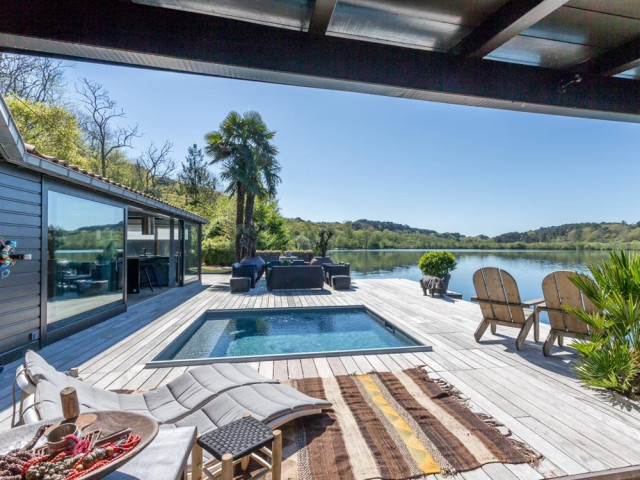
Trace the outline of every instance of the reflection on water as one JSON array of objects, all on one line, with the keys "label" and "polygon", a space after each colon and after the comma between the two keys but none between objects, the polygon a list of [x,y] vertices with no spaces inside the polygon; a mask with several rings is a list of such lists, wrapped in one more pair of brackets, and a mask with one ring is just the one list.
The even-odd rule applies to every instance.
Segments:
[{"label": "reflection on water", "polygon": [[[472,282],[472,275],[477,269],[487,266],[499,267],[509,272],[517,281],[523,300],[542,297],[541,282],[548,273],[558,270],[569,270],[583,272],[587,270],[587,265],[609,257],[609,253],[601,251],[533,251],[529,250],[489,251],[451,250],[458,262],[458,266],[452,273],[449,289],[463,294],[463,299],[468,299],[475,294]],[[417,281],[423,276],[417,266],[419,260],[426,250],[410,250],[342,251],[336,250],[329,253],[334,262],[343,262],[351,264],[352,277],[357,278],[404,278]]]}]

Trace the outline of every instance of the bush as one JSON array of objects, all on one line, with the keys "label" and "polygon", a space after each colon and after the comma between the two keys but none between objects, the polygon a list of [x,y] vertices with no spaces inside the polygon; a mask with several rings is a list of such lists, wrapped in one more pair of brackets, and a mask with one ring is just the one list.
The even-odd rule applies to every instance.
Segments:
[{"label": "bush", "polygon": [[434,251],[425,253],[421,258],[418,265],[423,274],[423,275],[430,276],[443,277],[447,275],[456,268],[457,264],[455,257],[450,252],[444,251]]},{"label": "bush", "polygon": [[230,265],[234,263],[235,259],[235,247],[233,243],[226,240],[221,239],[205,239],[202,243],[202,260],[205,265]]},{"label": "bush", "polygon": [[[265,262],[280,260],[278,259],[282,256],[284,256],[284,252],[279,250],[263,250],[261,251],[257,251],[255,255],[262,257]],[[313,258],[313,252],[310,250],[295,250],[293,251],[289,251],[291,255],[308,262]]]},{"label": "bush", "polygon": [[602,260],[597,264],[588,266],[593,278],[574,276],[571,280],[596,307],[599,311],[589,313],[583,310],[565,307],[566,311],[584,321],[598,331],[591,334],[590,341],[582,341],[573,344],[580,354],[576,369],[577,374],[587,385],[614,390],[624,394],[640,395],[640,255],[622,252],[611,252],[609,260]]}]

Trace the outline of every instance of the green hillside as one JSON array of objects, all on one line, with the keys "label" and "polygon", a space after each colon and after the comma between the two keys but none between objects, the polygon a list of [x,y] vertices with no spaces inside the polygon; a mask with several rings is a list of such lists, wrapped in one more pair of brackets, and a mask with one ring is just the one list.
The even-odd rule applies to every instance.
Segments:
[{"label": "green hillside", "polygon": [[383,221],[375,221],[363,219],[345,222],[314,222],[296,218],[285,220],[293,248],[302,249],[311,249],[316,240],[318,231],[322,228],[331,228],[334,232],[330,248],[341,249],[418,249],[441,248],[486,249],[583,249],[604,250],[617,248],[640,250],[640,221],[636,224],[618,223],[580,223],[541,228],[525,232],[511,232],[492,237],[483,235],[475,236],[466,236],[459,233],[439,233],[433,230],[416,228],[406,225]]}]

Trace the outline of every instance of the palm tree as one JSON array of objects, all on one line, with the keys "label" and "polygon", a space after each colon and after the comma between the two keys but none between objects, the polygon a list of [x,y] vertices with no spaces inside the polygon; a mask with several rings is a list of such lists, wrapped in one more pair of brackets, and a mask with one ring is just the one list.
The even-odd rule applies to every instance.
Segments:
[{"label": "palm tree", "polygon": [[255,253],[256,236],[253,220],[255,197],[269,197],[274,195],[280,179],[278,175],[280,167],[276,159],[277,149],[271,142],[276,132],[268,130],[259,113],[251,111],[242,115],[232,110],[220,125],[219,130],[210,132],[205,135],[206,146],[204,151],[213,158],[211,164],[222,163],[221,179],[229,182],[226,192],[236,195],[236,233],[235,244],[237,261],[244,257]]}]

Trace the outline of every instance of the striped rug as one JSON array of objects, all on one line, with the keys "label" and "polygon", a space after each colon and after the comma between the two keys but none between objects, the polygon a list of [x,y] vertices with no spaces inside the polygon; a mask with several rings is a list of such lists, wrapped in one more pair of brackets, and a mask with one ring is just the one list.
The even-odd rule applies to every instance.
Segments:
[{"label": "striped rug", "polygon": [[535,463],[541,457],[525,445],[499,432],[496,421],[473,413],[449,386],[434,381],[420,368],[399,372],[291,380],[292,386],[309,395],[326,399],[333,403],[333,409],[325,414],[305,418],[284,429],[284,446],[283,479],[301,480],[414,479],[437,473],[445,475],[472,470],[491,462],[512,463]]}]

